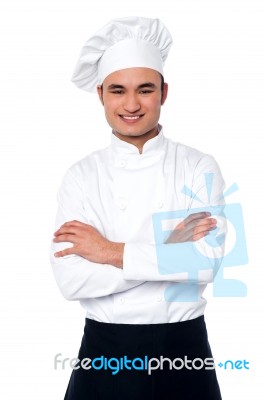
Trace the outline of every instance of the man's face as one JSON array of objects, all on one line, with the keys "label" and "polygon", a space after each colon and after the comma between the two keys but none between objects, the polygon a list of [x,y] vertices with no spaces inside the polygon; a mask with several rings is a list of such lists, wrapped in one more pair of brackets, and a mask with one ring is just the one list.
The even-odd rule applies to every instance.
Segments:
[{"label": "man's face", "polygon": [[161,88],[161,76],[157,71],[147,68],[129,68],[114,72],[106,77],[102,87],[98,87],[98,94],[102,103],[104,106],[106,118],[108,123],[119,137],[124,140],[144,135],[150,138],[154,136],[158,133],[158,123],[160,115],[161,105],[165,102],[167,95],[167,84],[164,85],[163,92]]}]

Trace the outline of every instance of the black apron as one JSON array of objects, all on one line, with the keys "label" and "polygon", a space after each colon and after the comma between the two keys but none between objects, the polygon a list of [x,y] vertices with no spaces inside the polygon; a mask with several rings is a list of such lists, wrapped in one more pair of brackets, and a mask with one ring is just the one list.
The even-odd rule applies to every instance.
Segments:
[{"label": "black apron", "polygon": [[[86,318],[84,333],[78,357],[80,361],[76,366],[81,368],[73,370],[64,400],[166,400],[170,399],[185,400],[221,400],[221,396],[215,369],[206,369],[206,367],[212,368],[213,358],[208,339],[204,316],[195,319],[176,323],[152,324],[139,324],[141,325],[103,323]],[[152,366],[158,368],[147,372],[148,364],[151,357],[159,360],[150,361]],[[91,359],[83,361],[85,368],[82,368],[80,362],[84,359]]]}]

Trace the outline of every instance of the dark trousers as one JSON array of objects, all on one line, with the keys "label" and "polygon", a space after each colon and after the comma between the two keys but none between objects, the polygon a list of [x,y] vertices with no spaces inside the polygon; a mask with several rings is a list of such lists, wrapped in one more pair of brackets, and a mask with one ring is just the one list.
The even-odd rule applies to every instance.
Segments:
[{"label": "dark trousers", "polygon": [[[168,400],[172,399],[183,400],[221,400],[221,396],[215,369],[206,369],[208,363],[210,368],[213,361],[205,361],[213,357],[209,344],[204,316],[192,320],[174,323],[143,325],[119,324],[104,323],[86,319],[83,337],[78,357],[80,361],[86,358],[92,360],[97,359],[92,367],[92,361],[84,364],[85,368],[78,364],[79,369],[73,370],[64,400]],[[152,366],[157,365],[157,369],[153,370],[149,374],[147,368],[147,360],[154,357],[159,360],[168,358],[170,362],[165,359],[162,370],[156,360],[152,362]],[[170,363],[176,359],[174,367],[170,368]],[[130,361],[125,363],[125,357]],[[188,368],[184,365],[185,361]]]}]

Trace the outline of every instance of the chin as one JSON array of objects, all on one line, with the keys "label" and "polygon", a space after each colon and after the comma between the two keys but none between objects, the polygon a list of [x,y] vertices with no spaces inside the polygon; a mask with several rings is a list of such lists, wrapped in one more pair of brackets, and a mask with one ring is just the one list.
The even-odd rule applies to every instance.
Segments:
[{"label": "chin", "polygon": [[140,136],[142,135],[147,131],[143,130],[137,130],[136,127],[133,129],[124,129],[126,128],[119,129],[113,128],[114,132],[115,132],[121,135],[126,136]]}]

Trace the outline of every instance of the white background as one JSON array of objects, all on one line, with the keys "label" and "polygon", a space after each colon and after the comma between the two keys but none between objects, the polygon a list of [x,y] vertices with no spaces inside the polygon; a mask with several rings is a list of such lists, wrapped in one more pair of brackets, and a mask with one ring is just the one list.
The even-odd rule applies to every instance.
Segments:
[{"label": "white background", "polygon": [[1,378],[0,397],[4,400],[63,400],[71,369],[54,370],[53,361],[55,354],[62,353],[64,357],[75,357],[80,345],[85,315],[78,303],[68,302],[61,296],[54,280],[48,257],[50,241],[53,233],[57,190],[66,168],[92,151],[109,144],[110,130],[105,121],[102,108],[96,97],[77,89],[70,81],[81,47],[88,38],[111,18],[135,15],[161,18],[173,35],[174,41],[164,72],[169,85],[169,97],[163,109],[161,120],[166,136],[214,155],[219,163],[228,186],[237,181],[240,190],[228,198],[227,202],[240,202],[243,208],[250,264],[229,269],[228,276],[243,280],[248,288],[248,296],[244,298],[213,298],[211,287],[207,290],[208,303],[206,315],[212,349],[217,361],[245,359],[250,362],[250,370],[217,370],[224,400],[240,399],[253,400],[265,398],[265,329],[262,324],[265,319],[265,242],[264,237],[265,207],[265,163],[266,93],[265,89],[266,53],[266,6],[264,0],[175,0],[126,2],[121,0],[104,1],[60,0],[2,0],[0,7],[0,91],[1,133],[0,180],[1,288]]}]

